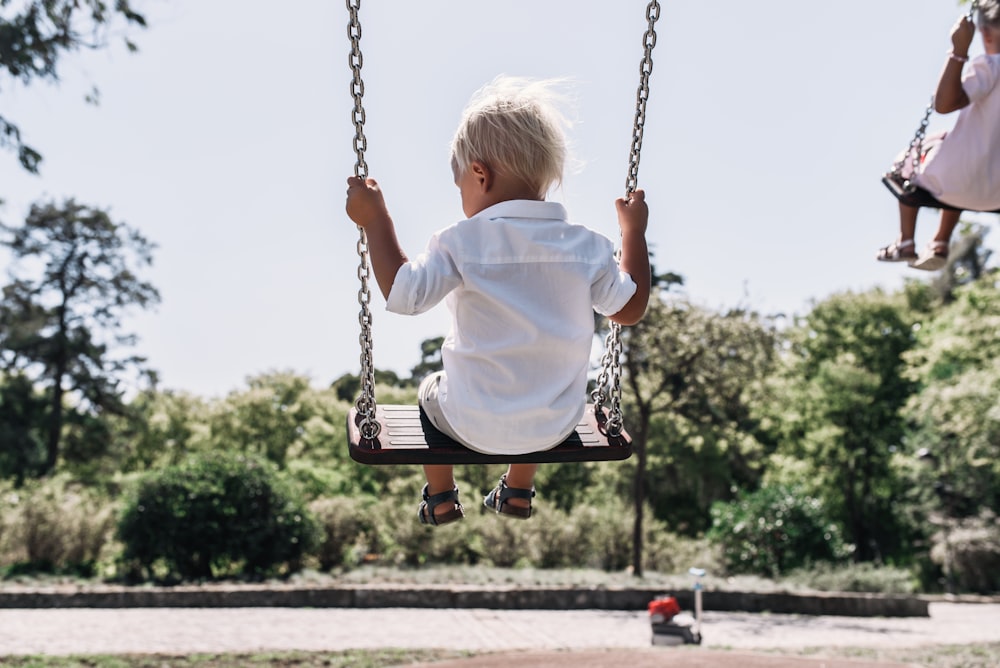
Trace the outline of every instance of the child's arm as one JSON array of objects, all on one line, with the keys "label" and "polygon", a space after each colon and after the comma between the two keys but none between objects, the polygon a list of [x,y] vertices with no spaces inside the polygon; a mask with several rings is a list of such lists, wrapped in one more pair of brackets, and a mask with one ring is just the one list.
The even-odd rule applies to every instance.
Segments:
[{"label": "child's arm", "polygon": [[348,215],[354,223],[365,230],[374,274],[383,295],[387,300],[399,268],[408,260],[397,239],[393,222],[387,210],[382,193],[376,181],[371,178],[364,180],[359,177],[348,177],[348,182],[346,210]]},{"label": "child's arm", "polygon": [[621,310],[610,317],[611,320],[622,325],[633,325],[641,320],[647,307],[651,284],[651,274],[648,251],[645,235],[648,219],[648,208],[645,202],[643,190],[635,190],[629,199],[619,198],[616,203],[622,236],[622,250],[620,262],[620,268],[631,276],[637,287],[636,291],[627,303]]},{"label": "child's arm", "polygon": [[964,63],[968,58],[968,51],[975,33],[975,24],[966,17],[962,17],[951,31],[952,51],[941,74],[934,100],[935,104],[935,110],[939,113],[949,113],[966,107],[970,101],[962,86],[961,78]]}]

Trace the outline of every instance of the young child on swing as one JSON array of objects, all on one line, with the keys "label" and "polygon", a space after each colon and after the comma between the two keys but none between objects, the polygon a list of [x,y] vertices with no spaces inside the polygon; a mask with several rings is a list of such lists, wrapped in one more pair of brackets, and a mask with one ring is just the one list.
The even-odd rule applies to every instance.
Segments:
[{"label": "young child on swing", "polygon": [[[642,189],[615,201],[622,245],[620,267],[609,239],[582,226],[569,223],[563,206],[544,197],[562,178],[567,149],[551,83],[501,77],[477,92],[466,108],[451,144],[451,166],[466,218],[433,234],[424,253],[410,261],[400,246],[380,188],[374,179],[348,178],[346,213],[366,233],[373,270],[390,312],[419,315],[443,300],[451,313],[452,327],[442,347],[443,371],[428,376],[419,386],[419,405],[438,430],[476,452],[513,455],[550,449],[565,440],[575,429],[584,411],[595,311],[623,325],[631,325],[643,318],[652,282],[645,233],[649,214]],[[464,518],[451,465],[428,465],[418,517],[424,524],[443,524]],[[512,464],[483,502],[495,512],[519,518],[530,517],[536,463]]]},{"label": "young child on swing", "polygon": [[961,110],[952,131],[926,138],[920,158],[921,167],[915,176],[912,171],[913,153],[903,155],[903,176],[951,208],[941,210],[938,230],[924,252],[916,254],[914,241],[918,208],[900,203],[900,236],[896,241],[878,251],[877,260],[887,262],[908,261],[911,267],[932,271],[942,268],[947,262],[950,239],[963,209],[986,211],[1000,209],[1000,73],[1000,0],[983,0],[979,3],[978,22],[985,54],[969,61],[968,52],[976,30],[975,23],[963,16],[951,30],[952,47],[940,77],[934,101],[936,112],[943,113]]}]

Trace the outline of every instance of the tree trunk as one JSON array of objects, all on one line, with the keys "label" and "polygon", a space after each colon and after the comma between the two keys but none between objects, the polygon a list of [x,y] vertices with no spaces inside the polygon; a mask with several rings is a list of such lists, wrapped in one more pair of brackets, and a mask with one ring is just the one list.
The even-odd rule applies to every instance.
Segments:
[{"label": "tree trunk", "polygon": [[53,383],[50,416],[46,452],[46,457],[41,474],[46,475],[54,470],[57,462],[60,444],[63,417],[62,410],[64,391],[62,385],[65,364],[60,363],[61,368],[57,368]]},{"label": "tree trunk", "polygon": [[63,290],[63,301],[58,312],[58,329],[56,333],[57,340],[54,364],[52,375],[52,392],[48,434],[46,449],[46,457],[41,474],[46,475],[53,471],[56,466],[59,452],[63,419],[63,402],[64,392],[62,381],[67,372],[68,362],[67,344],[68,340],[66,315],[68,296],[64,285]]},{"label": "tree trunk", "polygon": [[633,576],[642,577],[644,573],[643,566],[643,554],[644,492],[647,458],[646,442],[650,418],[646,409],[639,409],[640,421],[636,432],[632,434],[634,451],[637,461],[634,483],[634,502],[635,518],[633,530],[633,553],[632,560]]}]

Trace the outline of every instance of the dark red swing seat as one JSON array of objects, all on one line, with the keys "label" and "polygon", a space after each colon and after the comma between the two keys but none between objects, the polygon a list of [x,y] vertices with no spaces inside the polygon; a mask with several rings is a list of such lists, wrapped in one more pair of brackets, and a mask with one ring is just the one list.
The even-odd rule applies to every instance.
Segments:
[{"label": "dark red swing seat", "polygon": [[606,417],[595,413],[593,405],[589,405],[574,433],[561,444],[549,450],[519,455],[487,455],[470,450],[438,431],[430,422],[417,405],[377,405],[375,417],[381,428],[380,433],[373,440],[362,437],[358,424],[360,420],[356,408],[351,410],[347,418],[349,449],[350,455],[356,462],[371,465],[410,464],[465,464],[548,463],[590,461],[615,461],[627,459],[632,453],[631,439],[624,430],[620,436],[609,436],[604,428]]}]

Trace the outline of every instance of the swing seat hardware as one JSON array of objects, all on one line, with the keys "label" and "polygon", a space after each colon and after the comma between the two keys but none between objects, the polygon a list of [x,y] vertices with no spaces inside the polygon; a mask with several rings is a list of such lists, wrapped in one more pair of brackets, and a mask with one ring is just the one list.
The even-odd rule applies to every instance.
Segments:
[{"label": "swing seat hardware", "polygon": [[899,175],[889,172],[882,176],[882,182],[898,201],[905,205],[918,208],[929,208],[955,210],[961,209],[941,203],[931,193]]},{"label": "swing seat hardware", "polygon": [[[963,211],[964,209],[946,204],[936,199],[930,192],[895,174],[889,172],[882,176],[882,182],[900,203],[912,207],[941,209],[955,211]],[[999,209],[988,213],[1000,213]]]},{"label": "swing seat hardware", "polygon": [[371,465],[422,464],[471,464],[552,463],[590,461],[620,461],[628,458],[632,452],[631,438],[624,431],[617,437],[609,436],[603,426],[607,422],[606,414],[596,414],[592,405],[588,405],[577,428],[563,443],[549,450],[518,455],[493,455],[480,453],[470,450],[438,431],[417,405],[378,405],[374,419],[382,426],[378,436],[373,439],[362,438],[359,426],[361,418],[354,407],[347,416],[347,422],[350,457],[359,463]]}]

